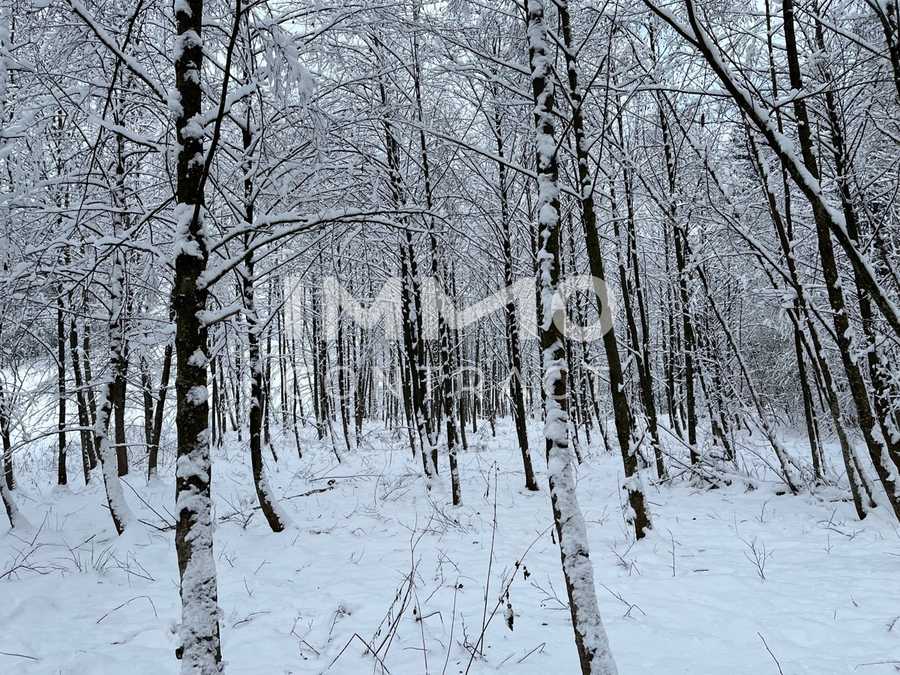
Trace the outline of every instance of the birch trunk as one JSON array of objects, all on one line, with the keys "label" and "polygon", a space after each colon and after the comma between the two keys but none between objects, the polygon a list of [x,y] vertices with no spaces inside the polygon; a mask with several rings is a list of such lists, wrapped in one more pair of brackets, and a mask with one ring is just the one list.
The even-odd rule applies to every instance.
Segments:
[{"label": "birch trunk", "polygon": [[547,51],[543,4],[541,0],[527,0],[528,24],[527,32],[536,135],[536,161],[538,188],[539,264],[539,280],[543,310],[540,334],[546,394],[545,435],[550,493],[579,661],[583,675],[613,675],[617,672],[600,615],[593,579],[593,567],[590,561],[586,527],[577,499],[575,479],[568,439],[567,381],[568,367],[565,357],[565,337],[559,328],[565,304],[556,305],[560,265],[560,213],[558,165],[554,115],[554,89],[551,65]]}]

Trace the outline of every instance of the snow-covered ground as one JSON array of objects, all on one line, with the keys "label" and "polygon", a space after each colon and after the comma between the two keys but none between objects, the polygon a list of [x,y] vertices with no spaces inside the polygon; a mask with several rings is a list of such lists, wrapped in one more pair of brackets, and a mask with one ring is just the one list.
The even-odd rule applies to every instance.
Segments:
[{"label": "snow-covered ground", "polygon": [[[305,455],[298,460],[291,444],[280,447],[277,467],[268,456],[271,478],[294,525],[286,533],[272,534],[254,504],[247,452],[235,442],[215,455],[214,488],[217,512],[216,553],[226,671],[231,674],[334,673],[456,674],[463,673],[570,674],[578,669],[543,470],[540,493],[526,493],[510,426],[501,422],[496,439],[485,428],[460,456],[464,506],[452,508],[446,484],[427,496],[407,449],[389,433],[371,427],[358,450],[337,463],[330,448],[304,435]],[[598,593],[620,674],[874,675],[896,672],[900,662],[900,536],[885,507],[861,524],[848,503],[814,495],[782,496],[767,482],[748,492],[744,483],[710,491],[683,481],[649,489],[655,532],[635,545],[620,509],[621,459],[595,450],[579,469],[579,495],[588,525]],[[170,521],[174,490],[169,470],[149,486],[135,468],[125,495],[141,521],[118,539],[105,509],[100,476],[85,490],[73,460],[71,489],[54,488],[48,461],[22,457],[18,502],[34,529],[29,535],[0,532],[0,673],[155,675],[178,672],[173,627],[179,619],[178,576]],[[543,469],[537,426],[531,438],[536,468]]]}]

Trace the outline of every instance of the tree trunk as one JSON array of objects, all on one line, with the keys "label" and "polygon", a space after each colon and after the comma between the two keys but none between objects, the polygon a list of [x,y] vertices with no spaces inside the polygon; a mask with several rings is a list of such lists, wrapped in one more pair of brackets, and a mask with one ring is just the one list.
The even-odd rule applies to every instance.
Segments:
[{"label": "tree trunk", "polygon": [[[207,388],[208,330],[201,317],[207,306],[208,290],[199,280],[208,263],[209,248],[205,233],[204,180],[205,162],[197,162],[198,157],[205,157],[202,131],[196,121],[201,114],[202,91],[201,80],[202,60],[203,0],[185,0],[175,6],[176,32],[175,69],[178,106],[175,123],[178,146],[176,200],[176,251],[172,301],[175,314],[177,459],[176,464],[176,527],[175,540],[181,584],[182,617],[179,645],[175,653],[182,661],[182,675],[215,675],[223,671],[218,616],[217,587],[213,549],[212,505],[210,496],[211,468],[209,441]],[[229,50],[224,77],[230,76],[230,54]]]},{"label": "tree trunk", "polygon": [[[555,306],[559,278],[560,202],[554,114],[554,88],[547,45],[542,0],[529,0],[527,7],[527,31],[536,134],[536,161],[538,192],[538,217],[540,244],[540,285],[544,319],[541,325],[541,339],[546,397],[545,433],[550,493],[579,661],[583,675],[613,675],[617,672],[600,615],[593,579],[593,567],[590,561],[586,527],[577,499],[575,479],[568,439],[567,383],[568,367],[565,357],[565,338],[560,328],[565,306]],[[566,0],[561,0],[556,4],[562,11]]]},{"label": "tree trunk", "polygon": [[[14,529],[28,527],[28,522],[20,513],[14,500],[12,493],[5,480],[0,480],[0,499],[3,503],[10,525]],[[0,457],[0,467],[5,473],[5,461]]]},{"label": "tree trunk", "polygon": [[[686,418],[691,464],[699,463],[700,456],[697,451],[697,424],[696,401],[694,385],[695,379],[694,361],[696,348],[696,342],[693,319],[691,314],[688,264],[686,253],[688,246],[687,230],[685,225],[679,223],[676,206],[677,170],[672,145],[671,135],[660,95],[658,102],[658,115],[661,129],[667,181],[668,199],[666,216],[673,231],[673,243],[678,280],[677,284],[682,333],[684,344],[683,350]],[[651,35],[651,44],[655,51],[655,41]]]},{"label": "tree trunk", "polygon": [[2,456],[3,470],[3,476],[2,481],[8,490],[14,490],[16,486],[13,467],[13,463],[11,439],[11,412],[12,402],[11,397],[6,394],[2,387],[2,383],[0,383],[0,438],[2,438],[3,452]]},{"label": "tree trunk", "polygon": [[[446,438],[451,479],[452,504],[456,506],[461,504],[461,491],[457,460],[457,421],[454,409],[453,392],[453,367],[449,328],[447,322],[447,310],[442,299],[446,294],[447,286],[441,272],[447,272],[440,264],[433,217],[426,217],[431,257],[431,271],[432,281],[439,284],[436,310],[438,323],[440,380],[438,395],[443,405],[437,407],[438,411],[443,411],[446,427]],[[420,153],[427,210],[432,211],[434,207],[428,149],[424,130],[420,127],[419,134]],[[419,123],[424,125],[421,73],[419,65],[417,33],[413,31],[413,53],[414,59],[413,80],[417,114]],[[414,2],[413,9],[414,18],[418,19],[418,4]],[[434,468],[437,472],[437,457],[433,455]]]},{"label": "tree trunk", "polygon": [[67,484],[67,476],[66,457],[67,453],[66,442],[66,381],[65,358],[66,348],[64,310],[62,291],[61,286],[57,286],[57,298],[56,303],[57,315],[56,319],[57,341],[58,429],[57,483],[62,486]]},{"label": "tree trunk", "polygon": [[[640,383],[647,421],[653,447],[658,478],[662,480],[668,476],[663,457],[662,445],[659,435],[657,410],[654,395],[654,386],[652,370],[652,354],[649,324],[641,276],[637,239],[637,232],[631,171],[627,161],[623,166],[623,182],[627,214],[626,225],[627,233],[626,256],[633,280],[633,292],[637,303],[638,315],[640,322],[640,345],[635,341],[635,348],[640,355],[639,366],[641,375]],[[618,115],[619,136],[624,148],[625,140],[622,128],[622,116]]]},{"label": "tree trunk", "polygon": [[154,412],[152,436],[148,453],[148,479],[153,478],[156,474],[158,463],[158,456],[161,440],[165,402],[169,385],[173,350],[173,344],[170,340],[166,345],[164,352],[161,376]]},{"label": "tree trunk", "polygon": [[[523,368],[518,324],[515,305],[511,297],[504,308],[506,336],[506,343],[511,370],[510,389],[517,440],[522,457],[526,490],[537,491],[538,487],[531,461],[527,433],[527,422],[523,390]],[[508,187],[504,157],[504,147],[502,126],[499,108],[496,99],[498,93],[495,88],[494,124],[497,143],[499,192],[500,198],[500,211],[501,243],[503,262],[503,276],[504,286],[508,289],[513,285],[513,270],[512,237],[510,229]]]},{"label": "tree trunk", "polygon": [[[261,444],[264,386],[263,367],[260,351],[260,332],[262,328],[256,308],[254,290],[255,260],[250,249],[251,235],[247,234],[244,238],[245,253],[242,274],[242,296],[247,327],[248,356],[251,382],[249,420],[249,435],[251,462],[254,484],[261,510],[273,532],[283,532],[287,520],[273,496],[265,474]],[[245,223],[254,223],[255,212],[253,200],[254,190],[250,152],[253,145],[250,110],[249,106],[242,130],[244,157],[243,168]]]},{"label": "tree trunk", "polygon": [[[601,316],[610,309],[606,284],[602,251],[597,227],[594,198],[594,184],[590,173],[588,150],[582,105],[583,101],[578,82],[578,66],[575,56],[576,52],[571,34],[569,11],[566,0],[558,0],[557,4],[564,43],[569,46],[565,49],[571,112],[571,126],[574,139],[577,164],[582,222],[585,232],[590,273],[596,280],[594,290],[598,300],[598,312]],[[608,364],[610,389],[613,406],[616,432],[624,467],[626,489],[629,505],[628,514],[638,539],[644,537],[651,524],[645,501],[639,469],[639,452],[637,439],[633,435],[634,426],[631,409],[625,389],[625,381],[614,328],[611,321],[602,338]],[[544,312],[550,309],[544,305],[540,319],[544,326],[549,318]]]},{"label": "tree trunk", "polygon": [[[286,520],[273,496],[265,475],[261,443],[264,385],[259,336],[260,324],[255,306],[253,277],[254,273],[254,263],[252,251],[245,254],[242,278],[244,308],[247,326],[247,336],[249,352],[250,386],[249,435],[251,462],[254,484],[261,510],[273,532],[282,532],[285,528]],[[252,222],[252,208],[248,206],[248,215],[247,222]]]},{"label": "tree trunk", "polygon": [[[94,442],[101,465],[108,505],[117,533],[122,534],[132,519],[131,513],[124,496],[117,467],[115,451],[110,442],[109,433],[109,425],[113,410],[114,382],[109,380],[104,388],[103,394],[97,414],[94,431]],[[109,277],[110,313],[108,325],[110,357],[110,374],[114,373],[121,346],[121,338],[119,316],[123,308],[123,288],[124,276],[122,252],[117,250],[114,254],[113,264]]]},{"label": "tree trunk", "polygon": [[96,424],[97,415],[96,400],[94,388],[91,361],[91,324],[89,318],[85,318],[82,340],[82,346],[83,368],[86,390],[86,397],[92,422]]},{"label": "tree trunk", "polygon": [[82,460],[85,484],[89,483],[91,470],[95,468],[97,461],[90,429],[93,423],[90,417],[84,380],[81,367],[81,359],[78,346],[77,322],[73,313],[70,321],[69,338],[69,348],[75,383],[77,407],[80,430],[80,436],[82,455]]}]

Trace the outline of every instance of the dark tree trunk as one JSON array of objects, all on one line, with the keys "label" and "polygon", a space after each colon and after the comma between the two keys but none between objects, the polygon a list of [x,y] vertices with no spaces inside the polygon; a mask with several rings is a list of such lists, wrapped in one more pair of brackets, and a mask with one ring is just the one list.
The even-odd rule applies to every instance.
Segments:
[{"label": "dark tree trunk", "polygon": [[113,379],[111,392],[113,399],[115,446],[118,472],[119,476],[127,475],[129,471],[129,465],[128,450],[125,431],[125,411],[127,380],[128,348],[127,338],[125,334],[125,310],[128,303],[123,303],[114,329],[117,333],[117,349],[113,352],[112,367],[112,375]]},{"label": "dark tree trunk", "polygon": [[57,363],[58,427],[58,438],[57,479],[58,485],[67,485],[66,449],[66,373],[65,364],[66,346],[64,309],[61,285],[57,289],[58,296],[56,302],[57,315],[56,320],[57,336]]},{"label": "dark tree trunk", "polygon": [[[261,436],[262,430],[264,383],[259,336],[260,324],[255,306],[253,277],[254,273],[254,265],[253,254],[248,251],[244,258],[244,267],[242,276],[244,309],[247,326],[248,354],[250,375],[249,437],[251,461],[254,484],[261,510],[273,532],[282,532],[285,528],[285,520],[274,499],[264,473]],[[248,207],[247,222],[253,222],[252,207]]]},{"label": "dark tree trunk", "polygon": [[[668,122],[660,97],[658,104],[658,115],[660,123],[667,179],[668,199],[666,216],[673,230],[673,242],[678,279],[677,283],[682,334],[684,342],[683,348],[686,419],[691,464],[699,462],[700,457],[697,451],[697,419],[695,389],[695,372],[694,363],[696,347],[693,318],[691,314],[688,263],[686,252],[688,245],[686,226],[679,222],[676,206],[677,171]],[[651,44],[655,47],[655,41],[651,36]]]},{"label": "dark tree trunk", "polygon": [[82,339],[82,345],[83,369],[86,388],[86,397],[92,422],[96,423],[97,416],[96,399],[93,384],[93,379],[91,363],[91,329],[90,318],[84,319],[84,329]]},{"label": "dark tree trunk", "polygon": [[[202,35],[203,17],[203,0],[186,0],[176,5],[177,57],[174,64],[179,105],[175,122],[178,146],[176,200],[177,239],[172,299],[175,315],[177,459],[176,464],[176,527],[175,540],[181,584],[182,619],[177,657],[183,660],[182,672],[200,675],[215,675],[223,671],[218,616],[217,587],[213,549],[212,505],[210,495],[211,469],[208,421],[209,406],[207,396],[208,330],[201,318],[207,307],[208,291],[199,279],[208,266],[209,246],[205,233],[204,183],[205,163],[196,160],[205,156],[202,131],[198,132],[196,120],[201,114],[202,93],[201,76],[203,57]],[[226,58],[225,77],[230,76],[230,49]]]},{"label": "dark tree trunk", "polygon": [[74,313],[70,320],[69,337],[69,349],[73,372],[76,392],[77,409],[80,429],[80,436],[83,468],[85,483],[89,483],[91,470],[96,467],[97,461],[94,449],[93,438],[90,430],[93,423],[89,411],[78,345],[77,322]]},{"label": "dark tree trunk", "polygon": [[[609,313],[608,291],[606,287],[603,257],[597,226],[594,198],[594,187],[590,169],[581,93],[578,82],[578,68],[567,3],[563,0],[557,3],[564,42],[569,47],[565,50],[571,113],[571,128],[574,137],[578,174],[582,223],[585,233],[590,274],[599,281],[594,288],[598,301],[598,312],[601,317]],[[602,338],[608,364],[610,390],[613,406],[617,438],[622,456],[626,480],[625,484],[632,522],[638,539],[643,538],[651,526],[639,473],[639,450],[633,434],[634,426],[631,409],[625,389],[625,381],[614,328],[610,319]]]},{"label": "dark tree trunk", "polygon": [[153,398],[152,381],[148,361],[142,352],[139,358],[139,363],[143,412],[144,441],[148,451],[152,443],[154,402]]},{"label": "dark tree trunk", "polygon": [[[248,359],[250,379],[249,437],[251,462],[254,484],[261,510],[273,532],[282,532],[285,528],[286,520],[273,496],[265,475],[262,451],[261,436],[263,421],[263,397],[270,398],[266,395],[260,344],[260,332],[263,328],[255,304],[255,261],[250,247],[252,235],[248,234],[244,238],[245,255],[241,279],[243,304],[247,327]],[[241,129],[244,149],[243,175],[245,223],[255,223],[254,192],[251,151],[253,146],[252,121],[249,107]],[[267,351],[270,357],[271,345],[269,341]],[[264,442],[269,445],[268,432]],[[271,286],[269,303],[271,307]],[[271,329],[268,334],[271,341]]]},{"label": "dark tree trunk", "polygon": [[3,481],[7,490],[14,490],[16,486],[13,467],[13,463],[11,439],[11,408],[12,404],[11,397],[7,395],[0,383],[0,438],[2,438],[3,452]]},{"label": "dark tree trunk", "polygon": [[[448,456],[451,479],[452,502],[455,506],[461,504],[461,490],[457,460],[457,421],[454,409],[453,390],[453,354],[450,343],[450,331],[447,321],[447,309],[440,295],[446,295],[447,287],[441,273],[446,271],[440,264],[433,218],[427,217],[427,223],[431,257],[431,271],[432,281],[439,284],[437,310],[439,346],[440,386],[437,393],[441,400],[442,405],[437,407],[438,413],[442,411],[445,419]],[[428,150],[424,129],[419,129],[420,153],[426,201],[426,207],[432,212],[434,205]],[[413,53],[414,57],[413,80],[417,114],[419,123],[424,125],[421,73],[419,65],[417,33],[413,32]],[[414,3],[414,17],[417,18],[418,4]],[[432,459],[437,472],[437,458],[435,453]],[[439,419],[434,425],[439,425]]]},{"label": "dark tree trunk", "polygon": [[148,450],[148,478],[152,478],[156,474],[158,463],[158,456],[161,440],[165,403],[169,385],[173,352],[173,342],[167,342],[164,352],[161,376],[154,412],[153,424],[151,441]]},{"label": "dark tree trunk", "polygon": [[[657,410],[654,394],[654,384],[652,370],[652,355],[649,322],[644,295],[638,252],[637,232],[631,171],[627,162],[623,165],[623,184],[625,195],[627,217],[626,221],[627,235],[627,256],[633,280],[633,292],[636,300],[640,325],[640,344],[635,343],[635,347],[640,355],[639,361],[641,394],[654,451],[654,455],[658,478],[665,479],[668,475],[663,457],[662,446],[659,435]],[[622,119],[619,115],[618,120],[620,138],[624,146],[624,135],[622,129]]]},{"label": "dark tree trunk", "polygon": [[[534,491],[538,490],[530,455],[526,425],[527,421],[523,391],[523,368],[518,324],[515,305],[511,297],[504,308],[507,349],[511,371],[510,378],[510,389],[517,440],[522,456],[526,490]],[[506,288],[510,288],[513,283],[512,235],[510,231],[508,185],[504,155],[503,129],[499,106],[496,100],[498,93],[495,88],[494,122],[497,145],[499,193],[500,197],[500,211],[501,243],[503,262],[503,280]]]}]

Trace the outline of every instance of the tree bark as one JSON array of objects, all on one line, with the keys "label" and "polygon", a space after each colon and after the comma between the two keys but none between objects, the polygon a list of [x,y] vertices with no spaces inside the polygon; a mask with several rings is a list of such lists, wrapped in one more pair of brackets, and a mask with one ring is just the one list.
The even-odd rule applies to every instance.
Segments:
[{"label": "tree bark", "polygon": [[[106,383],[96,418],[94,432],[94,443],[100,460],[109,509],[117,533],[121,535],[129,524],[132,516],[124,497],[117,466],[116,456],[109,437],[109,425],[113,410],[114,392],[114,384],[112,380]],[[122,252],[118,250],[114,253],[114,259],[109,278],[110,312],[108,324],[110,357],[109,362],[111,375],[115,370],[118,354],[121,349],[121,334],[119,330],[119,315],[122,311],[124,274],[122,256]]]},{"label": "tree bark", "polygon": [[[202,33],[203,19],[203,0],[185,0],[176,4],[175,74],[178,103],[175,122],[178,151],[176,171],[176,251],[172,298],[175,316],[177,457],[176,464],[176,527],[175,540],[181,584],[182,619],[177,657],[182,660],[182,675],[215,675],[223,671],[220,639],[210,490],[211,474],[207,398],[208,330],[202,319],[209,293],[199,279],[207,267],[209,252],[204,223],[204,179],[206,164],[196,159],[205,157],[202,130],[197,120],[201,113],[202,94],[201,77],[203,57]],[[230,73],[230,49],[225,68],[226,83]],[[241,13],[238,0],[236,17]]]},{"label": "tree bark", "polygon": [[148,478],[155,476],[158,464],[158,456],[161,440],[165,403],[169,385],[173,352],[173,344],[170,340],[165,346],[160,383],[154,408],[152,434],[148,455]]},{"label": "tree bark", "polygon": [[5,393],[0,383],[0,438],[2,438],[3,452],[2,456],[3,466],[3,476],[2,480],[8,490],[14,490],[16,486],[13,467],[13,463],[11,439],[11,408],[12,404],[11,397]]},{"label": "tree bark", "polygon": [[[599,315],[609,310],[608,291],[605,282],[604,261],[597,226],[594,197],[594,184],[590,173],[588,150],[582,105],[583,101],[578,81],[578,67],[572,34],[567,0],[556,0],[564,40],[571,111],[571,127],[575,143],[582,224],[585,232],[590,273],[594,276]],[[602,338],[608,364],[610,389],[613,407],[617,438],[623,460],[626,490],[629,504],[628,515],[638,539],[643,538],[651,525],[639,472],[639,453],[637,441],[633,434],[634,426],[631,407],[626,394],[624,375],[614,328],[611,322]],[[540,319],[545,325],[549,317],[544,313],[550,309],[545,306]]]},{"label": "tree bark", "polygon": [[81,366],[81,359],[78,347],[77,323],[74,313],[70,321],[69,340],[69,348],[74,377],[79,425],[81,427],[80,436],[82,455],[82,461],[85,484],[89,483],[91,470],[95,468],[97,462],[90,428],[92,424],[88,407]]},{"label": "tree bark", "polygon": [[66,374],[65,363],[66,345],[64,311],[62,287],[57,285],[56,316],[57,359],[58,433],[57,484],[63,486],[67,484],[67,471],[66,460],[67,456],[66,437]]},{"label": "tree bark", "polygon": [[[567,378],[568,368],[565,357],[565,337],[559,327],[566,308],[556,306],[560,265],[560,210],[558,165],[554,113],[554,87],[546,40],[547,33],[544,23],[543,0],[528,0],[527,5],[527,37],[535,120],[538,197],[539,252],[541,299],[543,318],[540,333],[546,394],[545,435],[550,493],[569,605],[582,675],[613,675],[617,672],[600,615],[593,580],[593,567],[590,561],[586,527],[578,502],[571,454],[568,442]],[[556,7],[564,7],[565,0],[561,0]]]}]

